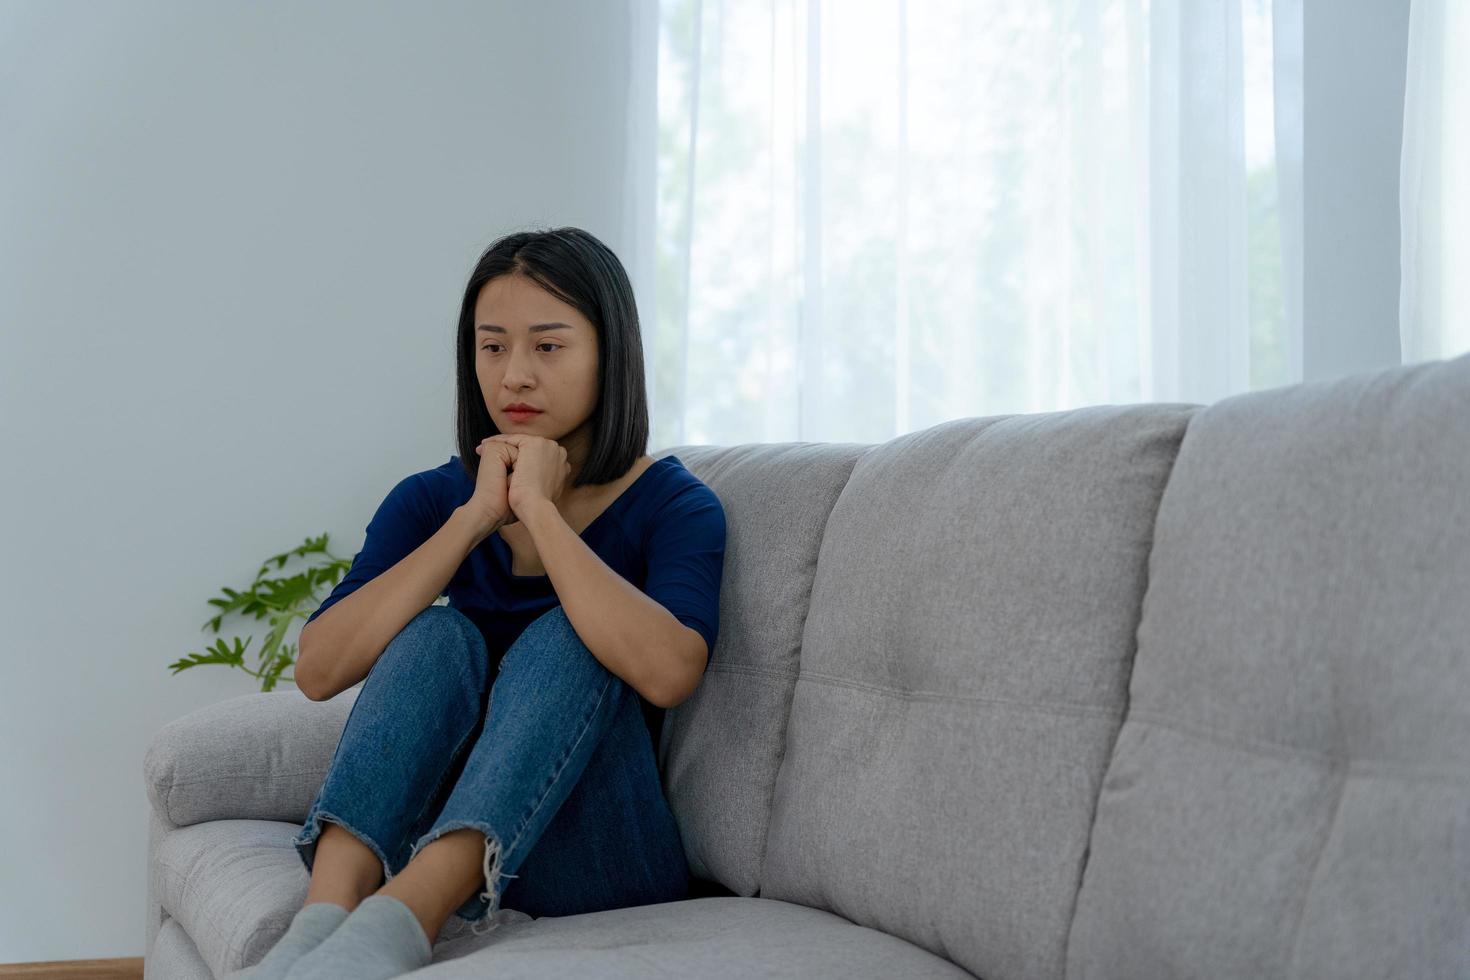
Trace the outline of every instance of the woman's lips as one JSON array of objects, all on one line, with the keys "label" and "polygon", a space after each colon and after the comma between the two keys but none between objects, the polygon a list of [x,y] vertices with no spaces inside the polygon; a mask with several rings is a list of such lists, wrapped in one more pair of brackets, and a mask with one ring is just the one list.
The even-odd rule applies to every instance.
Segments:
[{"label": "woman's lips", "polygon": [[540,411],[536,411],[507,410],[506,415],[513,421],[518,422],[522,422],[540,415]]}]

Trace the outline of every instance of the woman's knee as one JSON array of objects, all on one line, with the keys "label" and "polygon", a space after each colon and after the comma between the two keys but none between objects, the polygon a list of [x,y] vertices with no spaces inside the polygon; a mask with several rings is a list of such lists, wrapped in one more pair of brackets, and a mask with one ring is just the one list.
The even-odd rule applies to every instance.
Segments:
[{"label": "woman's knee", "polygon": [[521,662],[527,657],[549,657],[564,665],[571,658],[582,660],[586,667],[606,669],[590,650],[572,625],[562,606],[558,604],[540,615],[525,628],[508,649],[501,663],[502,672],[508,664]]},{"label": "woman's knee", "polygon": [[381,664],[405,664],[419,677],[452,673],[444,670],[425,671],[426,655],[441,666],[449,658],[461,659],[470,669],[482,672],[487,668],[488,654],[484,639],[476,625],[461,611],[445,605],[430,605],[418,613],[391,640],[374,665],[374,671]]},{"label": "woman's knee", "polygon": [[573,627],[561,604],[557,604],[538,616],[527,626],[522,635],[562,644],[585,645]]}]

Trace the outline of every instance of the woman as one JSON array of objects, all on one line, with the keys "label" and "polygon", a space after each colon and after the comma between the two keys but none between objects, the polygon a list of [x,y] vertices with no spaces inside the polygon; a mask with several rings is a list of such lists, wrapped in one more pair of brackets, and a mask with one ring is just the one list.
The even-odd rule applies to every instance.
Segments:
[{"label": "woman", "polygon": [[457,457],[399,481],[376,512],[350,570],[303,626],[295,678],[312,700],[328,699],[364,679],[321,789],[294,844],[312,877],[304,905],[271,953],[244,974],[253,980],[393,977],[428,964],[434,940],[451,913],[485,931],[502,905],[536,918],[679,900],[689,896],[689,871],[675,821],[663,795],[656,758],[664,711],[687,698],[700,681],[715,641],[726,528],[720,500],[674,456],[651,458],[641,337],[631,286],[617,256],[584,230],[562,229],[506,235],[484,252],[465,290],[458,326]]}]

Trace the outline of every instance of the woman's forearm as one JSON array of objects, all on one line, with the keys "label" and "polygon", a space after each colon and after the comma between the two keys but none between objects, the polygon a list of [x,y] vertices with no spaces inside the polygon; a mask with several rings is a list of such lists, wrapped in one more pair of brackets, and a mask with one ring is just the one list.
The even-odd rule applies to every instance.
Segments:
[{"label": "woman's forearm", "polygon": [[481,516],[461,505],[431,537],[404,558],[333,605],[301,630],[294,676],[298,688],[315,702],[330,699],[365,678],[382,652],[407,623],[441,596],[451,578],[473,549],[501,525],[486,525]]},{"label": "woman's forearm", "polygon": [[551,502],[523,507],[522,522],[527,528],[570,624],[596,659],[655,706],[666,707],[685,699],[702,677],[706,655],[704,638],[615,571],[572,530]]}]

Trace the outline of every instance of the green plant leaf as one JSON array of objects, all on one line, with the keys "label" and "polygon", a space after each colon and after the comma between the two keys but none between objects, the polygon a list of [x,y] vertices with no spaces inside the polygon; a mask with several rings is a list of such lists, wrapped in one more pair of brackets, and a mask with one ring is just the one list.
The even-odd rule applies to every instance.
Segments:
[{"label": "green plant leaf", "polygon": [[[269,557],[259,568],[252,583],[242,592],[226,586],[220,589],[222,597],[211,597],[205,601],[218,612],[200,627],[219,634],[225,616],[235,615],[269,621],[269,626],[256,658],[259,669],[252,669],[245,664],[244,655],[253,636],[243,642],[235,636],[229,644],[221,637],[203,653],[192,652],[167,666],[174,673],[205,664],[220,664],[239,668],[259,680],[262,692],[273,690],[282,679],[294,684],[294,678],[283,673],[295,663],[299,645],[285,642],[287,632],[297,620],[304,621],[321,603],[319,592],[324,585],[330,591],[351,568],[351,560],[335,556],[329,549],[329,535],[325,533],[318,537],[309,537],[298,547]],[[271,571],[280,572],[292,558],[325,559],[290,575],[271,576]]]}]

